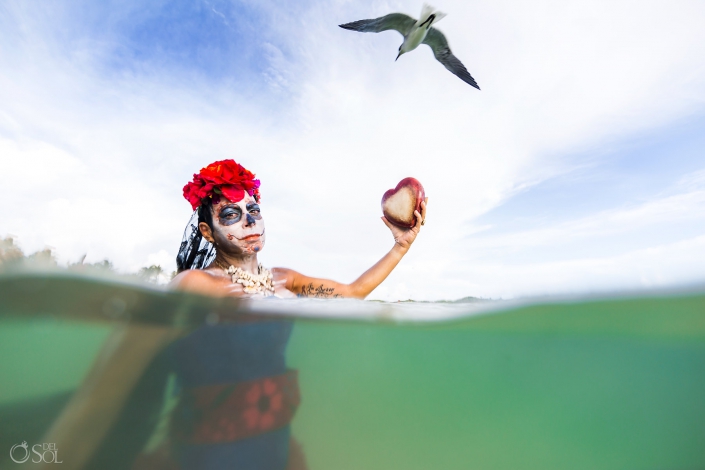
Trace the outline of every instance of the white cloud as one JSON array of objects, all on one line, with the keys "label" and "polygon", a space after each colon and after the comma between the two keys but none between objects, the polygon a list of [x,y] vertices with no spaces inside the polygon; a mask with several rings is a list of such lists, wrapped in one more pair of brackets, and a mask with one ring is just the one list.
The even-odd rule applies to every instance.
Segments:
[{"label": "white cloud", "polygon": [[[264,2],[273,36],[288,42],[286,53],[270,41],[263,45],[268,65],[262,77],[268,84],[268,96],[252,96],[246,91],[191,78],[185,82],[161,69],[106,74],[101,65],[112,44],[53,44],[39,14],[19,1],[4,13],[19,18],[19,36],[4,39],[0,60],[0,145],[1,233],[15,233],[28,251],[50,243],[65,259],[75,259],[87,251],[90,259],[111,258],[122,270],[150,264],[158,252],[160,262],[174,256],[190,211],[180,195],[182,185],[202,166],[216,159],[234,157],[261,176],[269,237],[263,260],[267,265],[285,265],[315,275],[351,281],[391,247],[391,237],[378,219],[380,194],[407,175],[421,179],[430,197],[429,221],[411,252],[375,297],[452,298],[467,295],[514,295],[591,286],[600,270],[572,259],[522,270],[509,264],[486,265],[487,271],[458,265],[476,248],[463,237],[475,217],[490,210],[524,187],[583,164],[563,157],[636,133],[656,128],[703,109],[705,98],[705,70],[699,65],[705,54],[705,4],[698,1],[655,2],[611,1],[543,2],[449,2],[439,7],[450,14],[438,26],[483,89],[480,93],[447,72],[424,46],[394,62],[401,37],[395,33],[361,34],[339,29],[336,24],[401,10],[416,16],[421,5],[411,1],[374,3],[333,2],[306,7],[299,18],[273,12],[279,6]],[[681,214],[702,218],[702,189],[627,208],[623,207],[545,229],[478,240],[480,247],[544,245],[566,233],[606,233],[628,223],[662,224]],[[634,265],[612,264],[614,283],[627,286],[641,278],[638,255],[619,254]],[[43,184],[28,189],[15,175],[23,163],[32,161]],[[39,220],[30,214],[46,205],[50,210]],[[56,16],[66,29],[71,27],[69,16]],[[574,276],[561,276],[569,269],[576,269]],[[532,282],[517,281],[526,274]]]},{"label": "white cloud", "polygon": [[630,207],[613,209],[592,214],[588,216],[565,222],[556,223],[549,227],[484,237],[472,237],[472,244],[475,250],[501,247],[505,249],[516,250],[543,245],[550,246],[568,239],[602,237],[633,231],[643,230],[650,226],[656,226],[684,221],[701,221],[705,223],[705,185],[701,185],[701,189],[665,196]]},{"label": "white cloud", "polygon": [[[688,236],[683,227],[700,234],[705,233],[705,185],[693,186],[692,182],[703,172],[694,172],[673,188],[670,194],[662,194],[649,201],[627,207],[616,208],[563,222],[557,221],[541,229],[521,230],[493,235],[482,230],[466,238],[463,249],[458,251],[454,263],[447,263],[438,275],[452,285],[445,295],[452,297],[451,293],[463,286],[474,295],[488,297],[510,297],[530,295],[653,287],[705,281],[705,254],[702,250],[705,235]],[[419,270],[430,263],[425,260],[419,260]],[[663,231],[671,242],[659,242],[664,236]]]},{"label": "white cloud", "polygon": [[10,193],[22,193],[35,188],[59,188],[67,177],[86,175],[86,169],[80,160],[65,150],[37,139],[21,139],[13,140],[0,137],[0,155],[4,156],[0,162],[0,173],[6,176],[3,180],[4,189]]},{"label": "white cloud", "polygon": [[702,285],[705,278],[705,236],[699,236],[673,243],[655,246],[644,249],[627,251],[616,256],[568,259],[560,261],[519,264],[503,264],[480,263],[469,266],[462,271],[463,278],[453,282],[455,288],[463,289],[476,295],[495,298],[502,297],[507,298],[562,293],[580,293],[614,291],[629,289],[662,288],[696,283]]}]

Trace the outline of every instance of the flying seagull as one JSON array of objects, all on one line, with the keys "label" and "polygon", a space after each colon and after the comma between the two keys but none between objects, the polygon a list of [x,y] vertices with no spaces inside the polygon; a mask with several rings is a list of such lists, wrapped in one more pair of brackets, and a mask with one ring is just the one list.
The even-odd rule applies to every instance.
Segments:
[{"label": "flying seagull", "polygon": [[422,43],[429,45],[433,51],[435,58],[454,74],[467,83],[479,90],[480,88],[477,83],[464,66],[452,53],[444,35],[432,25],[447,15],[439,11],[434,11],[433,7],[424,3],[420,19],[416,20],[402,13],[393,13],[374,19],[361,20],[339,25],[341,28],[361,32],[380,32],[390,30],[396,30],[404,36],[404,41],[400,47],[396,60],[404,53],[412,51]]}]

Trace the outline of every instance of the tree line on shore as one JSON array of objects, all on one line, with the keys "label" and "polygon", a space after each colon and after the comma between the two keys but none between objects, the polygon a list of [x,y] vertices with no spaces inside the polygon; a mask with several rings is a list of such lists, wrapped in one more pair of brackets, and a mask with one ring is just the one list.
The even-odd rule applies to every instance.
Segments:
[{"label": "tree line on shore", "polygon": [[155,283],[161,283],[168,282],[176,273],[168,273],[159,265],[144,266],[134,273],[119,273],[111,261],[107,259],[93,263],[85,263],[85,255],[76,262],[63,265],[59,263],[53,250],[48,248],[26,255],[23,250],[19,247],[14,237],[8,236],[0,239],[0,269],[10,269],[21,266],[30,266],[40,268],[68,269],[66,270],[100,273],[106,273],[136,277],[145,281]]}]

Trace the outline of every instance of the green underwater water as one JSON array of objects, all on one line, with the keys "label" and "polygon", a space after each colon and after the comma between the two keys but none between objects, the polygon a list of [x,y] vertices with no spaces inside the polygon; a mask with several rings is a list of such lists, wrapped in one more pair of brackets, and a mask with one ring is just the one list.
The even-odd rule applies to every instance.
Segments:
[{"label": "green underwater water", "polygon": [[[547,301],[523,305],[508,304],[494,311],[472,310],[472,315],[439,321],[391,322],[388,318],[359,320],[305,317],[296,321],[287,352],[288,364],[299,371],[302,402],[293,422],[293,434],[302,445],[310,469],[705,469],[705,291],[675,294],[644,293],[638,296]],[[159,325],[187,330],[205,322],[228,321],[228,316],[249,311],[248,304],[217,301],[109,281],[56,275],[0,275],[0,467],[22,468],[3,459],[13,444],[41,438],[84,377],[111,332],[132,324]],[[343,304],[330,301],[322,304],[333,318],[339,305],[370,310],[375,302]],[[112,449],[129,445],[113,435]],[[391,305],[399,317],[407,306]],[[130,468],[116,461],[114,468]]]}]

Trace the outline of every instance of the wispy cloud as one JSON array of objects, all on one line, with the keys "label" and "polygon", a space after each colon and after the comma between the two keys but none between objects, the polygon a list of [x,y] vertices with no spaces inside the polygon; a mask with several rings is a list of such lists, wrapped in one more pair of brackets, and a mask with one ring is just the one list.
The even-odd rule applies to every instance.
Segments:
[{"label": "wispy cloud", "polygon": [[705,230],[705,179],[701,170],[683,178],[683,182],[674,188],[688,191],[667,195],[659,195],[655,199],[641,203],[598,212],[577,219],[552,224],[545,228],[481,237],[471,237],[471,243],[475,249],[500,248],[508,250],[519,250],[539,246],[553,246],[558,243],[563,243],[567,240],[574,242],[580,238],[604,237],[627,232],[642,231],[649,227],[680,222],[694,222],[701,221]]},{"label": "wispy cloud", "polygon": [[455,288],[490,297],[514,297],[562,293],[611,292],[627,289],[634,290],[657,287],[663,288],[684,285],[702,285],[704,276],[702,267],[705,263],[705,236],[698,236],[671,243],[661,244],[639,249],[630,250],[611,256],[576,257],[535,263],[494,263],[490,261],[474,263],[461,270],[456,270],[451,273],[464,276],[446,281]]}]

